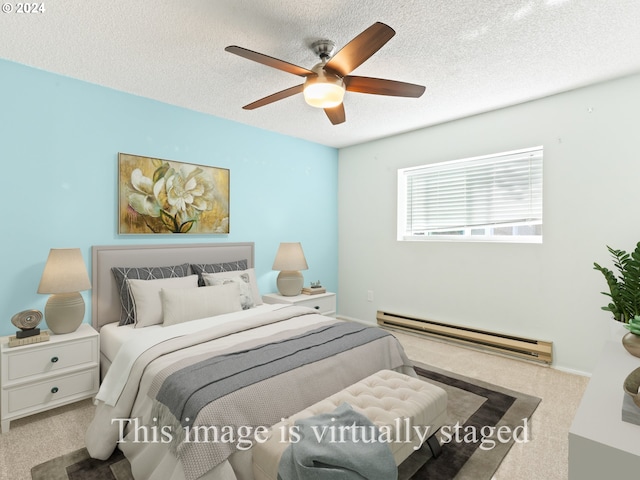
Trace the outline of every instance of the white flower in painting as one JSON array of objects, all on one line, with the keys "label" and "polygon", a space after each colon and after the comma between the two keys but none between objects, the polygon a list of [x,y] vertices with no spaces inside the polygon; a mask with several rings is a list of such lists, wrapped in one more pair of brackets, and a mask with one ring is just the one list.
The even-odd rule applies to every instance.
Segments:
[{"label": "white flower in painting", "polygon": [[140,169],[134,169],[131,175],[131,184],[136,192],[130,194],[128,198],[130,207],[134,209],[137,213],[154,217],[160,216],[160,206],[156,200],[154,193],[154,188],[153,181],[149,178],[144,176]]},{"label": "white flower in painting", "polygon": [[199,211],[204,211],[212,209],[215,195],[212,182],[207,180],[202,169],[198,167],[187,165],[183,165],[177,170],[170,168],[163,177],[153,185],[153,193],[159,204],[163,206],[167,212],[173,215],[180,213],[192,218],[198,215]]}]

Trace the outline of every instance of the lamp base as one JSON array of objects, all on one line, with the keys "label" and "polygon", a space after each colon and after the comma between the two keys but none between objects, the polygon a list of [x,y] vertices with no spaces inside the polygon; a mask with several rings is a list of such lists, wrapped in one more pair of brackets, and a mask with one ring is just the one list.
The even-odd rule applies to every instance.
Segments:
[{"label": "lamp base", "polygon": [[277,281],[277,286],[279,293],[283,296],[295,296],[300,294],[302,290],[304,282],[303,276],[300,271],[282,271],[278,274]]},{"label": "lamp base", "polygon": [[81,324],[84,318],[85,308],[85,304],[83,299],[79,292],[72,292],[74,293],[54,294],[50,296],[45,306],[45,321],[51,331],[56,334],[64,334],[74,332]]}]

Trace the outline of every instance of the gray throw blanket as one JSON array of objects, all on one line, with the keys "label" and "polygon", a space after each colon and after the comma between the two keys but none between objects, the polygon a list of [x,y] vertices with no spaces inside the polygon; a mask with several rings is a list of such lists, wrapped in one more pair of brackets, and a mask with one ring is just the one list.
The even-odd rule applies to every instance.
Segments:
[{"label": "gray throw blanket", "polygon": [[278,480],[397,480],[397,469],[393,455],[387,443],[379,441],[379,432],[376,426],[365,416],[353,410],[349,404],[343,403],[334,411],[295,421],[295,430],[298,435],[283,453],[279,465]]},{"label": "gray throw blanket", "polygon": [[[164,421],[177,427],[174,431],[179,431],[178,425],[183,427],[192,426],[196,418],[203,407],[218,399],[242,388],[291,370],[390,335],[383,330],[348,322],[342,322],[321,327],[299,335],[257,347],[224,355],[217,355],[181,369],[168,376],[157,393],[154,415],[162,417]],[[167,416],[168,411],[177,423]]]}]

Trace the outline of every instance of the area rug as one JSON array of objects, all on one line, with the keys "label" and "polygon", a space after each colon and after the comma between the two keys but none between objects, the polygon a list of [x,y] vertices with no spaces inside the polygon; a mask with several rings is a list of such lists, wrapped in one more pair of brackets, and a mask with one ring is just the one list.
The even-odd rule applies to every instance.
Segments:
[{"label": "area rug", "polygon": [[[448,394],[448,421],[439,433],[442,445],[441,455],[433,459],[429,448],[425,446],[411,455],[398,469],[398,480],[490,480],[515,441],[524,441],[531,438],[531,429],[528,421],[540,402],[538,398],[415,362],[416,371],[420,377],[445,389]],[[85,449],[81,449],[51,460],[32,468],[32,480],[133,480],[128,462],[118,449],[107,461],[92,460]]]},{"label": "area rug", "polygon": [[31,475],[33,480],[133,480],[129,463],[120,450],[116,449],[110,458],[104,461],[92,459],[85,448],[66,454],[36,466],[31,469]]},{"label": "area rug", "polygon": [[532,433],[529,419],[540,402],[539,398],[443,370],[432,366],[414,362],[416,373],[426,381],[441,386],[448,394],[448,419],[438,435],[441,440],[442,450],[439,457],[431,458],[430,450],[425,445],[401,464],[399,468],[398,480],[491,480],[505,456],[516,441],[532,440]]}]

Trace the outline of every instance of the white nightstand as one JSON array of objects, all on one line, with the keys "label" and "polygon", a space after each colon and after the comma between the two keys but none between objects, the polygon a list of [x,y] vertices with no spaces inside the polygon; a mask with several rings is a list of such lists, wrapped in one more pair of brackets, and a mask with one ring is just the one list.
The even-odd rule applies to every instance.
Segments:
[{"label": "white nightstand", "polygon": [[263,295],[263,302],[269,304],[289,304],[301,306],[306,306],[318,310],[320,314],[328,316],[336,317],[336,293],[327,292],[326,293],[311,295],[302,294],[295,296],[284,296],[274,293]]},{"label": "white nightstand", "polygon": [[93,396],[97,393],[99,386],[99,335],[90,325],[83,323],[75,332],[61,335],[51,334],[50,341],[9,348],[8,337],[0,337],[0,391],[1,433],[9,431],[10,421]]}]

